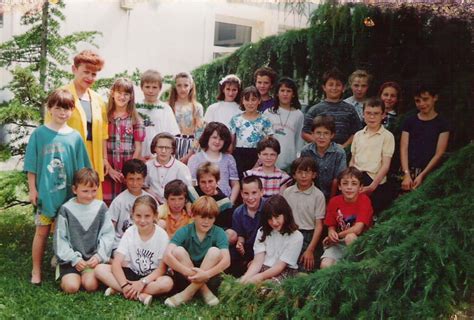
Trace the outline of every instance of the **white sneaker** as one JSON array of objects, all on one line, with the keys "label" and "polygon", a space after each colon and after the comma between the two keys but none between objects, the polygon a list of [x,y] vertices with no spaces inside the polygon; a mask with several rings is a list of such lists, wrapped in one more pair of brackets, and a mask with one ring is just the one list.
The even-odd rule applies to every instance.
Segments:
[{"label": "white sneaker", "polygon": [[109,287],[105,290],[104,295],[105,296],[109,296],[113,295],[117,293],[117,291],[116,291],[111,287]]}]

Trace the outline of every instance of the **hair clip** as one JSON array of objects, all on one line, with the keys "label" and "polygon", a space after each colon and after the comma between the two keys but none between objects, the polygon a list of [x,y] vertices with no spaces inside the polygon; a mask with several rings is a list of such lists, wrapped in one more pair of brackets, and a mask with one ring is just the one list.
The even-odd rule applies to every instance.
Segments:
[{"label": "hair clip", "polygon": [[232,80],[237,82],[240,87],[241,83],[241,80],[234,74],[230,74],[228,75],[227,75],[219,81],[219,85],[223,85],[225,82],[230,81]]}]

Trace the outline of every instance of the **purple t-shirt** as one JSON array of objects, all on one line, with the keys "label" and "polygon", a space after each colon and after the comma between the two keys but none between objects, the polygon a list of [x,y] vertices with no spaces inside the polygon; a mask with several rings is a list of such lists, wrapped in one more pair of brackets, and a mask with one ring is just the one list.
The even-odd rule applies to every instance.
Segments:
[{"label": "purple t-shirt", "polygon": [[188,162],[188,167],[191,172],[192,177],[193,181],[197,181],[196,173],[199,166],[203,163],[209,161],[218,165],[220,170],[220,179],[218,185],[222,192],[228,197],[230,196],[231,192],[230,180],[240,181],[239,180],[235,159],[232,155],[228,154],[221,153],[221,158],[217,161],[211,161],[207,156],[204,151],[201,151],[191,157]]},{"label": "purple t-shirt", "polygon": [[424,120],[420,120],[417,115],[407,118],[403,126],[403,131],[408,132],[409,136],[408,154],[409,166],[417,168],[424,169],[434,155],[436,151],[439,135],[444,132],[449,132],[449,126],[447,121],[438,115],[431,120],[426,121]]}]

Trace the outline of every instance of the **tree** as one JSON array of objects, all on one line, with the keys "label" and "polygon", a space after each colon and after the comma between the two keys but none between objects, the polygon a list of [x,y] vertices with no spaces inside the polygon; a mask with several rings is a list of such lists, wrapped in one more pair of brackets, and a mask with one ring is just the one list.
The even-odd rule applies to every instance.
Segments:
[{"label": "tree", "polygon": [[[67,35],[60,35],[60,28],[66,17],[60,12],[65,6],[64,1],[49,0],[26,12],[21,19],[21,24],[31,26],[29,30],[0,45],[0,67],[7,67],[13,75],[13,80],[6,86],[14,95],[13,99],[0,105],[0,125],[13,124],[13,129],[8,130],[12,137],[9,145],[0,145],[0,160],[5,160],[14,155],[23,155],[26,147],[25,137],[29,134],[29,131],[40,123],[43,115],[43,107],[48,91],[63,84],[71,76],[65,71],[61,67],[69,63],[71,53],[77,51],[77,44],[84,42],[94,45],[94,39],[101,33],[94,31],[75,32]],[[0,207],[9,206],[23,203],[15,197],[19,188],[26,191],[26,180],[22,172],[11,172],[0,181]]]}]

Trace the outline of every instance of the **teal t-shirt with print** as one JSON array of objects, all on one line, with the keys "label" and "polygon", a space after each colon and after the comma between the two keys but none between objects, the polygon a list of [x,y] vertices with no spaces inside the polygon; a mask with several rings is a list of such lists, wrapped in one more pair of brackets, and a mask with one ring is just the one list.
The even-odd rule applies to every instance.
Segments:
[{"label": "teal t-shirt with print", "polygon": [[38,199],[37,203],[38,209],[42,214],[48,217],[55,217],[60,206],[70,198],[72,197],[72,180],[75,172],[85,167],[91,167],[87,152],[83,141],[78,132],[74,130],[68,133],[59,133],[43,125],[37,128],[32,134],[27,145],[24,167],[24,171],[32,173],[36,175],[36,186],[38,193]]}]

